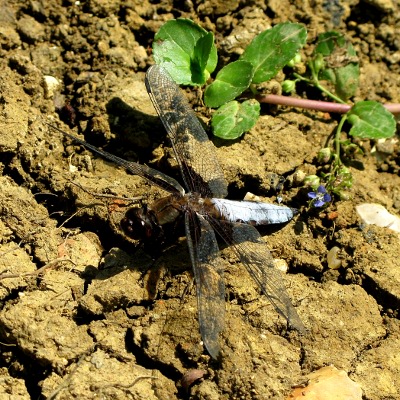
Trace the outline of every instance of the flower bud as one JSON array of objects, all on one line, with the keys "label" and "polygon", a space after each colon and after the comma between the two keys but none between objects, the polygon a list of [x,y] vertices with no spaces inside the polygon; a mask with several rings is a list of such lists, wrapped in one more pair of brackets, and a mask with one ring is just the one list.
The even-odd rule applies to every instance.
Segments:
[{"label": "flower bud", "polygon": [[282,84],[282,88],[283,92],[288,93],[290,93],[294,91],[296,86],[296,81],[292,80],[285,80]]},{"label": "flower bud", "polygon": [[339,174],[344,176],[348,175],[351,175],[350,169],[343,165],[342,164],[338,170],[338,176]]},{"label": "flower bud", "polygon": [[312,189],[317,190],[320,184],[320,178],[316,175],[310,175],[304,178],[304,184],[311,187]]},{"label": "flower bud", "polygon": [[332,152],[330,148],[328,147],[324,148],[323,148],[318,152],[317,159],[320,164],[325,164],[329,162],[331,158]]},{"label": "flower bud", "polygon": [[293,68],[295,65],[300,63],[302,59],[300,53],[297,53],[294,58],[289,61],[286,65],[289,67]]},{"label": "flower bud", "polygon": [[349,169],[343,165],[338,169],[336,179],[341,187],[350,188],[352,187],[353,179],[353,177]]},{"label": "flower bud", "polygon": [[324,69],[325,65],[324,59],[322,54],[318,53],[316,57],[312,62],[313,64],[313,68],[316,75],[318,75],[321,70]]}]

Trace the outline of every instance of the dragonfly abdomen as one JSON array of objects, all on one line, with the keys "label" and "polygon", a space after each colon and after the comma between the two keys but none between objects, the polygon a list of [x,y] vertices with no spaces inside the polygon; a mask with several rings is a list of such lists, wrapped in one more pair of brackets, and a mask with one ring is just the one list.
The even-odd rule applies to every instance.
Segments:
[{"label": "dragonfly abdomen", "polygon": [[253,225],[263,225],[283,223],[290,221],[296,213],[297,210],[289,207],[260,202],[246,201],[238,201],[214,198],[210,200],[218,212],[220,217],[231,222],[240,222],[249,223]]}]

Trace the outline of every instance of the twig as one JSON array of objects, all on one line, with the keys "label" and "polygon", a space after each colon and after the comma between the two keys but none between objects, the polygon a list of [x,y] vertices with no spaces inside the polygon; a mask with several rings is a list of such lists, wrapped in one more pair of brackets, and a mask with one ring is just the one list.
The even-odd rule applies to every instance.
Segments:
[{"label": "twig", "polygon": [[[337,104],[339,103],[321,101],[304,99],[287,96],[269,94],[271,95],[259,95],[255,98],[261,103],[265,103],[286,106],[296,107],[306,109],[311,109],[319,111],[334,113],[338,113],[343,114],[348,112],[352,106],[345,104]],[[388,103],[383,105],[389,111],[394,114],[400,114],[400,103]]]},{"label": "twig", "polygon": [[67,258],[58,258],[54,260],[35,271],[33,272],[26,273],[20,274],[0,274],[0,280],[5,279],[15,278],[31,276],[35,276],[39,275],[44,272],[44,271],[53,267],[60,262],[62,262],[67,261],[71,263],[75,266],[76,265],[71,259]]}]

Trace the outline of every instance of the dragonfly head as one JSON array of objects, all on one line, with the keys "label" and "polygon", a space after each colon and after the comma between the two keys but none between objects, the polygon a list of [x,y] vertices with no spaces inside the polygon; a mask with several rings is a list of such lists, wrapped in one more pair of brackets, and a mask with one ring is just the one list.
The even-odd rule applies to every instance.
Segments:
[{"label": "dragonfly head", "polygon": [[148,240],[154,236],[155,232],[159,230],[159,228],[151,212],[148,211],[147,207],[143,207],[141,208],[130,208],[126,213],[124,217],[121,221],[121,227],[125,234],[129,237],[136,240]]}]

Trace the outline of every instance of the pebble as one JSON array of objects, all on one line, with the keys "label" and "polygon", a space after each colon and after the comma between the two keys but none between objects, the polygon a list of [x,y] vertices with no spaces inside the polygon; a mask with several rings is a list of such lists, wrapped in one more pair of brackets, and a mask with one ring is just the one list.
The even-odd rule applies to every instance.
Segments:
[{"label": "pebble", "polygon": [[61,85],[60,81],[56,78],[52,76],[48,75],[43,76],[44,82],[44,86],[45,94],[46,98],[53,98],[55,93],[58,92]]},{"label": "pebble", "polygon": [[400,218],[397,216],[392,214],[383,206],[379,204],[371,203],[364,203],[356,206],[356,211],[359,216],[364,223],[368,225],[372,224],[381,227],[386,227],[397,232],[400,232]]}]

